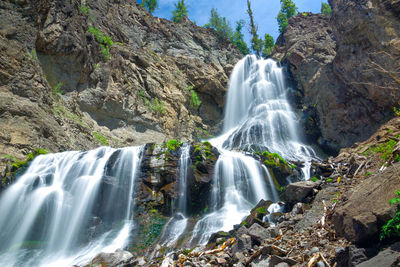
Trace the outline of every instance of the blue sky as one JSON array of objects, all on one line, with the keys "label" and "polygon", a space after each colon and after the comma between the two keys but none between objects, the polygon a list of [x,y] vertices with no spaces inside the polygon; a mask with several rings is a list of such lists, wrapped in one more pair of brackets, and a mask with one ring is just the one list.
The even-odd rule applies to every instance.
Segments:
[{"label": "blue sky", "polygon": [[[247,4],[246,0],[185,0],[185,2],[188,7],[188,16],[190,20],[195,21],[197,25],[201,26],[207,23],[210,15],[211,8],[216,8],[219,14],[229,20],[233,29],[237,20],[244,19],[247,23],[248,17],[246,12],[247,8]],[[270,33],[275,39],[279,36],[278,25],[276,21],[276,17],[280,9],[280,0],[251,0],[252,9],[253,11],[255,20],[258,25],[258,35],[263,38],[265,33]],[[307,12],[320,13],[321,2],[328,2],[325,0],[294,0],[294,2],[298,8],[299,12]],[[178,0],[158,0],[159,5],[159,9],[154,12],[154,16],[170,19],[174,8],[174,3],[178,2]],[[249,42],[250,38],[248,32],[248,26],[244,30],[246,42]]]}]

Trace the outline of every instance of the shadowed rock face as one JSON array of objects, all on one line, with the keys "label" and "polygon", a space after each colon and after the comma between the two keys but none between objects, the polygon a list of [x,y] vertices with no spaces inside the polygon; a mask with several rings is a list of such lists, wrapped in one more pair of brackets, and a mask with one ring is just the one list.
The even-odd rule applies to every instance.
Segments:
[{"label": "shadowed rock face", "polygon": [[302,13],[295,17],[290,19],[288,29],[279,37],[273,57],[288,63],[289,71],[302,98],[297,107],[303,111],[303,119],[306,124],[306,132],[327,149],[337,150],[369,137],[381,124],[393,116],[393,108],[399,99],[400,39],[400,19],[398,10],[399,2],[378,0],[370,1],[354,1],[330,0],[333,12],[330,17],[319,14]]},{"label": "shadowed rock face", "polygon": [[[188,20],[176,24],[170,21],[153,17],[145,11],[134,1],[88,1],[82,6],[79,1],[46,1],[36,2],[6,0],[0,3],[0,152],[20,157],[35,147],[49,148],[52,152],[74,149],[84,150],[107,144],[114,146],[135,145],[175,138],[186,140],[194,140],[219,131],[228,79],[233,65],[242,57],[237,49],[227,43],[218,41],[213,31],[198,27]],[[114,43],[110,50],[110,60],[102,50],[101,43],[90,31],[91,27],[98,29],[103,36],[109,36]],[[198,108],[190,105],[192,90],[197,93],[202,103]],[[59,99],[53,89],[59,84],[63,94]],[[102,141],[93,132],[99,133],[107,139]]]}]

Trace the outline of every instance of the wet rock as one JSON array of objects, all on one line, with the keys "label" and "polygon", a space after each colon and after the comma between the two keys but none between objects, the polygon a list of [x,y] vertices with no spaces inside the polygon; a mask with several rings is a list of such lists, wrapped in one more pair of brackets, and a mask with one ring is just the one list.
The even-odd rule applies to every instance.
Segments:
[{"label": "wet rock", "polygon": [[306,203],[310,202],[312,197],[314,193],[314,189],[318,187],[320,183],[316,183],[311,181],[299,181],[301,182],[296,182],[288,185],[285,189],[281,196],[281,199],[289,204],[294,204],[300,202]]},{"label": "wet rock", "polygon": [[131,253],[127,251],[120,250],[115,251],[117,252],[111,253],[107,253],[103,252],[97,255],[92,261],[90,265],[90,266],[94,265],[98,265],[103,266],[103,265],[108,266],[115,266],[122,265],[129,262],[133,257],[132,253]]}]

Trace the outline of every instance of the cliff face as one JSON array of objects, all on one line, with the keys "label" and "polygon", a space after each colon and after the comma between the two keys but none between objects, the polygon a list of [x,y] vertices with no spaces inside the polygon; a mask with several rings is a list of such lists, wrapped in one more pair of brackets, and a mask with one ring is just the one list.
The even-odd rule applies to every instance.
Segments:
[{"label": "cliff face", "polygon": [[393,107],[397,105],[400,95],[399,91],[400,83],[399,77],[400,63],[400,30],[399,1],[352,1],[330,0],[333,11],[332,16],[325,16],[318,14],[302,13],[290,20],[288,28],[278,40],[273,57],[288,63],[289,69],[297,88],[304,97],[301,101],[301,106],[306,124],[306,131],[314,137],[319,137],[319,143],[329,149],[337,150],[342,147],[350,146],[353,142],[364,140],[377,130],[379,126],[393,116]]},{"label": "cliff face", "polygon": [[[177,24],[167,20],[152,17],[134,1],[40,1],[21,1],[7,0],[0,3],[0,149],[1,153],[20,157],[34,148],[47,148],[54,152],[75,149],[87,149],[106,144],[114,146],[136,145],[148,142],[159,142],[171,138],[191,140],[203,137],[218,131],[228,79],[233,66],[241,57],[237,49],[228,44],[219,42],[213,31],[198,27],[187,20]],[[200,106],[193,104],[192,92],[196,92],[201,102]]]}]

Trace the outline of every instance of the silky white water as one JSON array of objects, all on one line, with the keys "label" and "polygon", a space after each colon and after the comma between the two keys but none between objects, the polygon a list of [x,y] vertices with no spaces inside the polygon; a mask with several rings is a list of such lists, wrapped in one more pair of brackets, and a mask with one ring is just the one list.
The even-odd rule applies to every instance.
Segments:
[{"label": "silky white water", "polygon": [[3,193],[0,199],[0,266],[68,266],[77,265],[88,262],[101,251],[112,252],[127,245],[131,231],[134,226],[132,219],[135,193],[134,184],[141,158],[142,148],[134,147],[117,150],[110,148],[102,147],[95,150],[84,152],[75,151],[38,156],[21,177]]},{"label": "silky white water", "polygon": [[191,146],[188,144],[184,144],[181,148],[181,155],[179,161],[179,176],[178,180],[179,184],[178,191],[179,196],[178,199],[178,211],[168,222],[164,228],[163,234],[161,238],[161,245],[166,246],[173,246],[178,240],[182,236],[186,229],[188,220],[187,215],[187,182],[189,169],[192,165],[192,162],[190,158],[190,152]]},{"label": "silky white water", "polygon": [[192,243],[205,244],[213,232],[231,230],[234,224],[238,224],[261,199],[278,201],[278,193],[268,169],[252,157],[235,150],[255,152],[256,151],[267,151],[280,154],[284,159],[304,163],[303,178],[309,179],[310,162],[317,157],[313,149],[309,146],[303,143],[298,118],[291,108],[286,96],[287,89],[282,69],[271,59],[258,59],[252,55],[246,57],[237,63],[231,74],[225,112],[223,135],[209,141],[218,148],[221,154],[216,164],[212,198],[211,202],[213,212],[201,219],[194,227],[192,238]]}]

